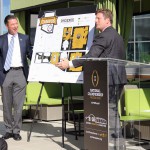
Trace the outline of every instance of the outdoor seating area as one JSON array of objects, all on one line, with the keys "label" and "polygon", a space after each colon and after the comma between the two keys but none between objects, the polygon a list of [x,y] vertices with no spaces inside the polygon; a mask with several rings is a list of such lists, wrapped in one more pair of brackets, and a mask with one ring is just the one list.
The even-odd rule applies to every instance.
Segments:
[{"label": "outdoor seating area", "polygon": [[[53,83],[44,83],[42,89],[42,83],[36,82],[30,82],[32,83],[28,83],[26,91],[26,98],[24,104],[24,109],[27,113],[31,113],[31,106],[35,111],[35,106],[37,105],[38,100],[39,100],[40,118],[38,119],[45,120],[55,120],[62,119],[62,113],[59,113],[61,112],[62,108],[62,89],[61,84]],[[64,102],[66,110],[68,110],[69,107],[68,106],[70,93],[75,96],[81,96],[82,94],[82,86],[79,84],[64,84],[63,89],[64,87]],[[51,118],[43,119],[45,117],[42,115],[48,115],[46,114],[42,114],[44,113],[44,109],[45,107],[51,111],[47,113],[51,113],[56,115],[51,115]],[[51,110],[50,110],[50,106],[53,109]],[[79,103],[79,101],[76,101],[76,103]],[[60,114],[58,115],[57,115],[58,113]],[[40,93],[41,91],[41,95]],[[32,107],[33,105],[34,107]],[[27,106],[29,107],[26,107]]]},{"label": "outdoor seating area", "polygon": [[[120,117],[120,121],[123,122],[124,135],[125,139],[127,135],[131,138],[137,138],[140,140],[146,139],[144,140],[149,140],[148,136],[150,136],[149,133],[142,133],[146,130],[150,128],[150,118],[149,114],[150,108],[150,89],[148,88],[138,88],[138,87],[134,85],[127,85],[125,89],[124,92],[124,97],[123,99],[119,101]],[[146,123],[145,126],[141,127],[139,125],[143,123]],[[130,129],[128,131],[127,133],[126,126]],[[142,135],[144,134],[146,135],[142,137],[141,135]],[[135,126],[134,126],[136,123],[136,129]],[[145,137],[146,137],[147,135],[147,138],[142,138]],[[127,87],[128,86],[128,89]]]},{"label": "outdoor seating area", "polygon": [[[146,139],[142,138],[142,137],[144,137],[143,133],[140,133],[136,131],[139,129],[138,124],[141,122],[143,122],[143,126],[140,127],[146,127],[150,128],[149,123],[149,117],[145,117],[148,116],[149,102],[150,89],[149,88],[145,89],[138,88],[135,86],[130,85],[128,88],[128,84],[125,88],[124,93],[125,106],[123,108],[125,111],[125,115],[121,116],[120,119],[121,121],[125,122],[124,127],[126,126],[125,130],[123,131],[127,133],[126,137],[126,146],[127,150],[135,149],[138,150],[143,150],[148,149],[150,148],[149,141]],[[22,141],[17,143],[18,144],[14,144],[15,141],[12,139],[7,140],[8,143],[11,148],[10,150],[14,150],[18,147],[22,149],[23,150],[28,149],[37,150],[43,148],[47,150],[50,148],[64,150],[62,149],[71,150],[76,150],[83,149],[84,145],[84,144],[83,140],[84,136],[78,136],[78,140],[76,140],[74,135],[70,134],[65,134],[65,139],[64,143],[66,147],[62,148],[62,134],[61,136],[62,125],[61,121],[38,121],[34,126],[30,142],[27,142],[27,138],[32,120],[30,119],[26,119],[26,120],[23,124],[23,128],[21,132],[23,139]],[[4,134],[4,127],[2,113],[2,103],[1,105],[0,116],[1,134]],[[74,121],[68,122],[66,118],[66,128],[72,131],[75,130],[73,122]],[[33,96],[33,90],[34,89],[30,90],[31,95]],[[122,108],[121,105],[119,105],[120,110],[120,112]],[[143,101],[143,102],[140,107],[139,103]],[[129,137],[130,133],[132,134],[132,137]],[[37,92],[38,90],[38,85],[36,88]],[[139,134],[140,135],[143,136],[140,138]],[[79,96],[80,100],[81,102],[81,96],[80,98]],[[119,103],[122,102],[123,101],[119,101]],[[145,124],[143,121],[146,121]],[[32,87],[29,87],[26,89],[30,88]],[[76,96],[75,99],[77,98]],[[36,100],[35,103],[36,105]],[[139,113],[142,112],[141,114]]]},{"label": "outdoor seating area", "polygon": [[[149,139],[141,138],[144,137],[137,125],[143,122],[146,122],[147,127],[150,128],[150,124],[148,123],[150,119],[149,115],[150,107],[149,102],[150,104],[150,88],[138,88],[138,86],[134,85],[125,85],[123,93],[121,99],[120,99],[118,108],[120,113],[120,120],[123,124],[122,125],[124,132],[123,131],[125,140],[126,139],[127,146],[128,148],[128,144],[133,147],[136,145],[129,144],[131,141],[137,143],[136,142],[140,143],[142,140],[146,140],[146,144]],[[65,137],[68,136],[74,139],[74,140],[78,140],[82,139],[83,140],[84,135],[80,136],[81,134],[81,128],[80,115],[84,113],[83,109],[80,108],[79,110],[74,107],[77,102],[82,102],[83,104],[83,96],[72,96],[67,95],[68,93],[69,95],[69,88],[68,90],[66,95],[69,96],[70,97],[65,97],[65,104],[69,103],[69,107],[68,108],[68,104],[66,108],[69,109],[65,111]],[[61,106],[62,102],[61,97],[61,86],[58,84],[54,83],[54,88],[60,89],[60,94],[58,99],[54,94],[53,94],[50,99],[50,93],[51,93],[49,89],[52,87],[53,83],[46,83],[43,88],[43,89],[40,102],[41,108],[46,105],[51,106],[52,108],[51,113],[55,114],[57,117],[58,111],[59,111],[62,116],[62,109],[60,109],[56,112],[55,111],[52,106]],[[26,98],[25,105],[32,105],[32,104],[36,105],[39,94],[40,93],[41,83],[29,83],[27,87],[27,93]],[[57,119],[52,117],[51,119],[46,121],[44,124],[46,123],[46,124],[51,122],[50,120],[59,120],[63,118],[59,118]],[[60,124],[60,129],[61,127],[61,121],[54,121]],[[40,125],[40,122],[35,125],[35,128]],[[80,93],[75,93],[79,95],[83,92],[80,91]],[[149,147],[149,143],[145,145]],[[36,90],[34,94],[34,89],[36,89]],[[32,134],[31,136],[31,142],[32,140]],[[34,129],[33,127],[33,131],[34,133]],[[61,133],[60,131],[60,135],[61,137]],[[69,119],[71,118],[72,120]],[[69,133],[74,133],[72,134]]]}]

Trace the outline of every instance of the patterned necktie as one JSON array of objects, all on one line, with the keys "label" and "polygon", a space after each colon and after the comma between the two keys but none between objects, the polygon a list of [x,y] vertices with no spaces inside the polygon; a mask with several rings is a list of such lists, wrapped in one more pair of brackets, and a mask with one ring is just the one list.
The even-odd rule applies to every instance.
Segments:
[{"label": "patterned necktie", "polygon": [[12,57],[13,50],[14,46],[14,36],[12,36],[11,39],[9,46],[9,47],[6,58],[4,66],[5,71],[8,71],[10,68]]}]

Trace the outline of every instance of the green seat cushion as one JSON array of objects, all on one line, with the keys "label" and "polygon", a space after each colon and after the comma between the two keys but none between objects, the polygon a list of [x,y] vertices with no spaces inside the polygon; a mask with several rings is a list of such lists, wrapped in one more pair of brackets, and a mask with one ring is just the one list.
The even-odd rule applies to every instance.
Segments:
[{"label": "green seat cushion", "polygon": [[[75,115],[76,114],[79,114],[84,113],[84,110],[74,110]],[[67,111],[64,112],[66,113],[73,113],[73,111],[71,110]]]},{"label": "green seat cushion", "polygon": [[143,121],[141,120],[145,121],[143,120],[149,120],[149,118],[140,116],[121,116],[120,119],[122,121]]},{"label": "green seat cushion", "polygon": [[[58,98],[41,98],[40,103],[38,104],[49,105],[61,105],[62,103],[62,99]],[[37,100],[35,101],[36,100],[33,101],[32,100],[24,102],[24,105],[36,105],[37,104]],[[67,104],[68,100],[67,102],[67,99],[64,99],[64,104]]]}]

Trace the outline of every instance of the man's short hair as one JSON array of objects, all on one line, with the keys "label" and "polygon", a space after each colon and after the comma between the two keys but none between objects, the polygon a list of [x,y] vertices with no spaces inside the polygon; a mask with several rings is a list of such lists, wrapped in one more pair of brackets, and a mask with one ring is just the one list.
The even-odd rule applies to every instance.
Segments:
[{"label": "man's short hair", "polygon": [[13,15],[7,15],[4,20],[4,24],[6,25],[7,24],[9,20],[13,19],[17,19],[17,17]]},{"label": "man's short hair", "polygon": [[95,14],[97,15],[98,13],[102,13],[105,19],[108,18],[109,18],[112,25],[113,21],[113,15],[111,10],[104,8],[100,8],[102,9],[98,9]]}]

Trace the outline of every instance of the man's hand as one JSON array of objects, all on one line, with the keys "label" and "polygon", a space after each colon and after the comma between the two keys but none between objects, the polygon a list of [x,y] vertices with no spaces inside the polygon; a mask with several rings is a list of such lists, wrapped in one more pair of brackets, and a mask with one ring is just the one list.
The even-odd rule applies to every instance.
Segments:
[{"label": "man's hand", "polygon": [[55,65],[57,67],[63,70],[69,68],[69,60],[67,59],[61,59],[61,61]]}]

